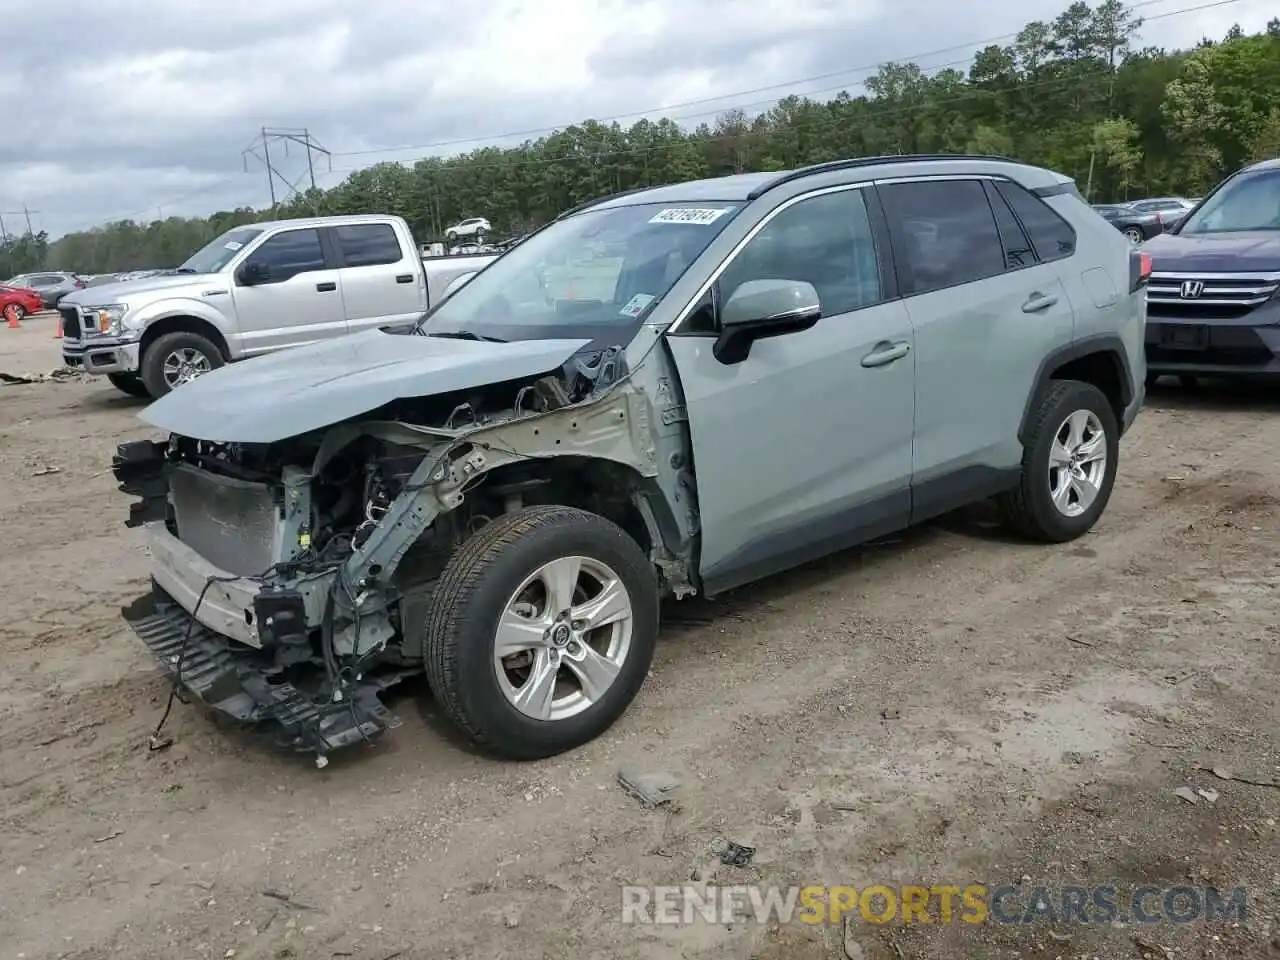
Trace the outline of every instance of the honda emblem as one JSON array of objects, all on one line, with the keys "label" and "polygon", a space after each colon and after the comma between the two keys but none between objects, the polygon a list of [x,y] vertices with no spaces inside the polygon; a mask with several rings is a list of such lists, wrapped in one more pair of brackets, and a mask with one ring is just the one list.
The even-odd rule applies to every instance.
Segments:
[{"label": "honda emblem", "polygon": [[1203,281],[1197,280],[1187,280],[1182,282],[1180,289],[1180,297],[1183,299],[1194,299],[1200,297],[1203,292],[1205,285]]}]

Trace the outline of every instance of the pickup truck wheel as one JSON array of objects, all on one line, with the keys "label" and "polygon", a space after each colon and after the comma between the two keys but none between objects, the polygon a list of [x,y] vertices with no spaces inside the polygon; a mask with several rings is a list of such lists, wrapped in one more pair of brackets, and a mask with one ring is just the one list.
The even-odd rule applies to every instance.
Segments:
[{"label": "pickup truck wheel", "polygon": [[499,517],[476,532],[451,559],[437,585],[427,626],[425,649],[427,679],[443,711],[477,746],[508,759],[531,760],[553,756],[588,742],[607,730],[629,706],[646,678],[653,655],[659,623],[659,588],[653,566],[635,541],[616,525],[597,515],[569,507],[536,506]]},{"label": "pickup truck wheel", "polygon": [[180,331],[163,335],[147,347],[141,361],[141,378],[151,396],[159,398],[181,385],[201,375],[224,365],[224,360],[218,348],[206,338],[192,332]]},{"label": "pickup truck wheel", "polygon": [[1000,497],[999,503],[1008,525],[1023,536],[1045,542],[1066,542],[1089,532],[1104,511],[1112,491],[1118,462],[1119,432],[1116,416],[1104,394],[1092,384],[1068,380],[1054,380],[1041,400],[1024,451],[1019,486]]},{"label": "pickup truck wheel", "polygon": [[146,386],[138,376],[131,374],[108,374],[108,379],[117,389],[130,396],[142,399],[148,399],[152,396]]}]

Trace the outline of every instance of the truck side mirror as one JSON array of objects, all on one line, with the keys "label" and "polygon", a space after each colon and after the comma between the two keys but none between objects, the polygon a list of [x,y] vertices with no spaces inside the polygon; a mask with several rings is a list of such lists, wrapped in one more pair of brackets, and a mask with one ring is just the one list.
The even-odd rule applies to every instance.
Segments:
[{"label": "truck side mirror", "polygon": [[251,286],[267,282],[270,278],[271,273],[269,267],[261,263],[248,262],[242,265],[237,272],[237,278],[242,286]]}]

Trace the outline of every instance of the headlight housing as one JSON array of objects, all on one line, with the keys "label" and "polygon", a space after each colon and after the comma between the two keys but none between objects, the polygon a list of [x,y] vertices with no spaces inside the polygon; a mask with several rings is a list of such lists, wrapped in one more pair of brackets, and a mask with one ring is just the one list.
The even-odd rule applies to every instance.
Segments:
[{"label": "headlight housing", "polygon": [[88,312],[94,317],[96,333],[106,335],[119,336],[122,331],[122,322],[129,309],[125,304],[114,304],[90,309]]}]

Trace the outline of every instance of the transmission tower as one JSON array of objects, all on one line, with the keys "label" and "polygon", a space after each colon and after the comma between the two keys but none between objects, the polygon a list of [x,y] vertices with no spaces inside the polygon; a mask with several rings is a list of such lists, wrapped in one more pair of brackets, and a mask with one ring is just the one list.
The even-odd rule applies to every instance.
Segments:
[{"label": "transmission tower", "polygon": [[[311,189],[315,189],[315,156],[325,157],[329,172],[332,172],[331,152],[312,137],[306,128],[278,128],[262,127],[258,136],[242,153],[245,172],[249,172],[249,161],[251,157],[257,160],[266,170],[273,212],[280,202],[286,202],[299,192],[298,188],[304,179],[308,179]],[[292,182],[279,170],[272,159],[272,145],[282,148],[284,156],[289,156],[290,143],[306,152],[306,170]],[[277,184],[282,187],[283,197],[277,194]]]}]

